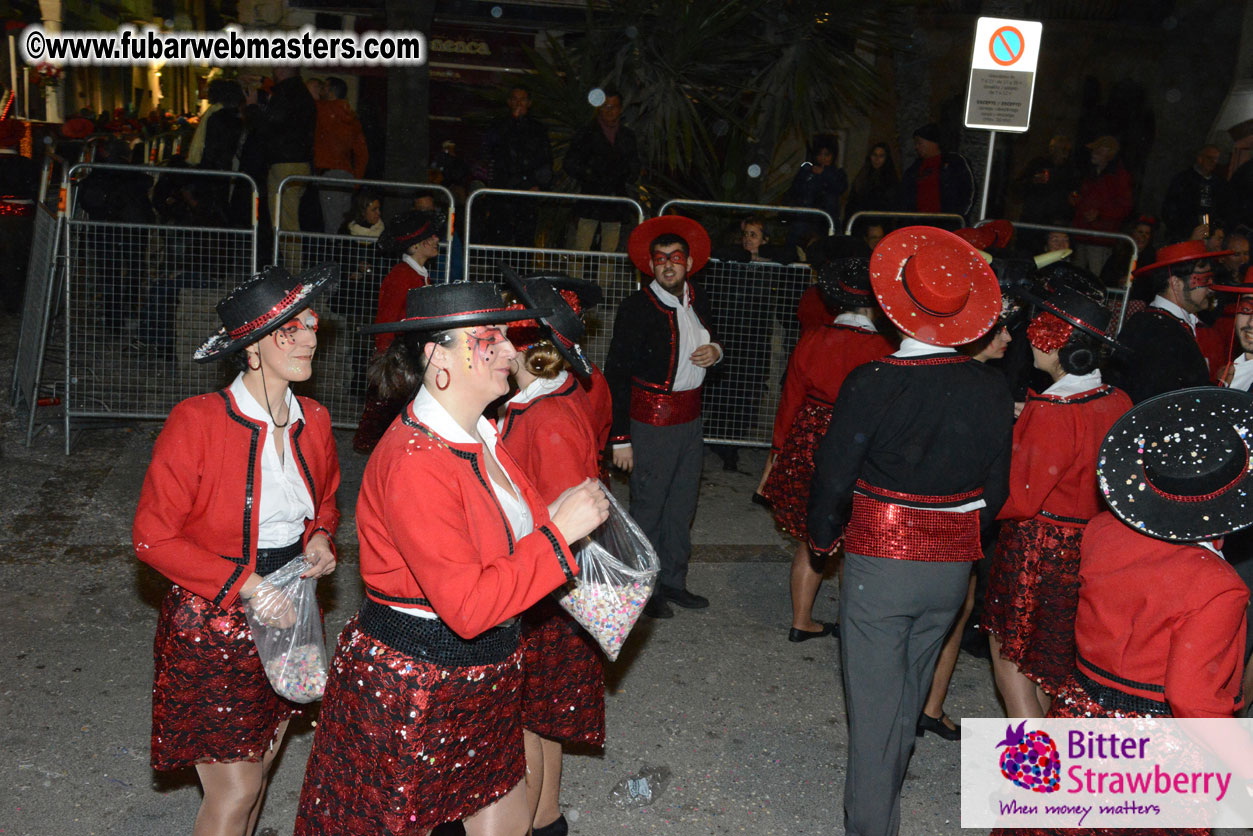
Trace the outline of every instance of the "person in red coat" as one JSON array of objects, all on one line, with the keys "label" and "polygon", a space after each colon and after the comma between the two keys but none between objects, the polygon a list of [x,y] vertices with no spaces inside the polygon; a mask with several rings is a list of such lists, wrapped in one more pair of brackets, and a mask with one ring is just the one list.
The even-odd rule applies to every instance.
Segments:
[{"label": "person in red coat", "polygon": [[[388,220],[376,244],[382,253],[401,256],[401,260],[390,270],[380,285],[376,323],[396,322],[404,317],[408,291],[429,284],[431,276],[425,264],[439,255],[440,234],[445,228],[445,217],[434,211],[410,211],[394,216]],[[403,400],[388,401],[379,397],[377,391],[370,387],[367,392],[365,405],[353,442],[354,450],[365,454],[371,451],[387,428],[403,409]],[[389,332],[378,332],[374,337],[376,356],[385,352],[396,335]]]},{"label": "person in red coat", "polygon": [[525,834],[531,823],[523,782],[524,760],[520,694],[523,678],[518,616],[579,572],[569,545],[590,533],[607,517],[608,502],[591,479],[572,484],[549,505],[498,439],[496,425],[482,415],[486,407],[509,391],[509,366],[516,352],[505,334],[505,323],[536,317],[536,309],[509,310],[489,282],[425,286],[411,291],[403,321],[366,327],[366,332],[387,329],[401,333],[374,367],[383,396],[418,391],[381,439],[365,469],[356,512],[365,602],[340,635],[299,803],[296,835],[355,836],[365,833],[424,834],[439,824],[463,819],[468,834]]},{"label": "person in red coat", "polygon": [[819,269],[818,286],[830,303],[843,311],[826,325],[803,334],[790,358],[774,426],[771,455],[775,458],[762,491],[780,527],[797,540],[791,569],[790,586],[793,617],[788,639],[794,643],[839,632],[835,624],[814,621],[812,609],[822,581],[825,561],[816,561],[807,543],[806,516],[814,470],[813,453],[826,431],[834,403],[844,379],[853,368],[890,354],[896,346],[880,333],[874,321],[877,307],[870,285],[869,258],[854,257],[832,260]]},{"label": "person in red coat", "polygon": [[316,346],[317,316],[309,306],[331,286],[338,267],[327,264],[296,277],[279,267],[268,267],[217,304],[223,327],[193,355],[198,363],[230,357],[242,371],[228,388],[188,399],[174,407],[156,441],[132,526],[135,555],[175,583],[162,602],[154,644],[151,763],[155,770],[195,767],[204,793],[194,832],[208,836],[247,836],[255,829],[270,769],[279,751],[290,718],[299,708],[274,692],[260,662],[243,608],[265,613],[282,606],[281,594],[264,577],[303,553],[310,564],[305,577],[323,577],[337,565],[331,541],[340,517],[335,503],[340,474],[329,416],[319,403],[293,394],[289,384],[309,379]]},{"label": "person in red coat", "polygon": [[[586,334],[578,312],[602,298],[596,283],[560,277],[534,277],[523,281],[507,270],[506,275],[515,292],[527,307],[553,310],[552,315],[510,326],[509,337],[519,351],[511,370],[519,391],[506,403],[500,440],[532,479],[543,501],[554,502],[568,486],[601,475],[597,428],[591,422],[592,407],[578,380],[590,379],[593,368],[579,347]],[[550,598],[545,598],[523,614],[522,631],[523,661],[522,718],[527,759],[527,786],[534,836],[567,836],[568,826],[559,804],[563,744],[576,743],[602,747],[605,737],[604,673],[599,651],[587,633]]]},{"label": "person in red coat", "polygon": [[[1084,531],[1080,549],[1078,605],[1075,620],[1075,666],[1057,693],[1046,716],[1061,718],[1157,717],[1229,718],[1242,706],[1241,681],[1249,590],[1221,554],[1222,538],[1253,523],[1253,506],[1248,501],[1250,452],[1245,428],[1253,421],[1253,401],[1247,393],[1212,386],[1168,392],[1137,404],[1109,429],[1095,456],[1098,484],[1109,509],[1094,517]],[[1250,778],[1253,750],[1246,735],[1224,725],[1221,740],[1205,740],[1245,783]],[[1013,829],[992,832],[1004,836],[1057,836],[1098,831]],[[1209,828],[1136,831],[1147,836],[1209,835]]]},{"label": "person in red coat", "polygon": [[996,682],[1010,717],[1040,717],[1074,666],[1073,626],[1079,591],[1079,546],[1086,524],[1102,507],[1095,482],[1096,451],[1111,425],[1132,406],[1128,395],[1102,381],[1099,363],[1102,345],[1116,345],[1107,335],[1111,317],[1108,308],[1073,289],[1062,287],[1045,299],[1032,298],[1038,312],[1027,329],[1035,366],[1050,375],[1054,383],[1041,393],[1028,392],[1026,404],[1015,425],[1009,497],[997,516],[1003,523],[991,563],[982,628],[989,632]]}]

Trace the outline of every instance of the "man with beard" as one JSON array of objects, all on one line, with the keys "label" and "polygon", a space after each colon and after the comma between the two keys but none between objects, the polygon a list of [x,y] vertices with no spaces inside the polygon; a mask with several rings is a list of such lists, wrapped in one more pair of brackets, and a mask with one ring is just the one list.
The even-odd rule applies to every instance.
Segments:
[{"label": "man with beard", "polygon": [[1117,356],[1111,368],[1111,383],[1127,392],[1135,404],[1167,391],[1210,384],[1209,365],[1197,341],[1198,314],[1211,308],[1215,298],[1213,288],[1213,260],[1231,254],[1227,251],[1208,252],[1203,241],[1190,240],[1160,248],[1155,262],[1136,271],[1136,277],[1145,275],[1155,296],[1147,309],[1133,316],[1122,329],[1119,339],[1130,351],[1125,355]]},{"label": "man with beard", "polygon": [[686,577],[691,548],[690,531],[696,508],[703,462],[701,391],[707,369],[721,361],[723,353],[715,335],[708,300],[701,288],[688,279],[708,261],[711,245],[707,232],[692,219],[673,215],[650,219],[633,230],[627,246],[634,265],[653,280],[620,303],[604,371],[612,395],[613,423],[610,436],[614,465],[630,474],[630,513],[653,545],[662,563],[657,587],[644,612],[655,619],[673,616],[669,602],[685,608],[707,608],[709,600],[686,589]]}]

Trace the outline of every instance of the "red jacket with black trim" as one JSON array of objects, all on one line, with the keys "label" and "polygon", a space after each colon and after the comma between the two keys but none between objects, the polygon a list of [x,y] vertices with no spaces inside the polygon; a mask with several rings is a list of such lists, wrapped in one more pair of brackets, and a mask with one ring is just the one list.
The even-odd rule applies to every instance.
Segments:
[{"label": "red jacket with black trim", "polygon": [[1240,706],[1249,589],[1225,559],[1198,545],[1157,540],[1128,527],[1109,512],[1102,512],[1087,525],[1081,545],[1079,600],[1075,624],[1078,669],[1097,682],[1131,694],[1167,702],[1175,717],[1231,717]]},{"label": "red jacket with black trim", "polygon": [[800,410],[808,397],[829,405],[833,404],[845,379],[851,370],[862,364],[882,358],[894,351],[893,344],[880,334],[843,324],[828,323],[802,333],[789,361],[773,430],[772,451],[777,454],[781,449]]},{"label": "red jacket with black trim", "polygon": [[[649,286],[645,286],[622,300],[617,312],[604,370],[612,397],[613,417],[610,440],[614,442],[630,443],[630,409],[632,388],[638,388],[653,392],[668,393],[672,391],[678,363],[679,336],[676,310],[663,303]],[[689,277],[687,284],[690,293],[689,302],[703,326],[710,333],[710,343],[719,344],[707,296],[701,287]]]},{"label": "red jacket with black trim", "polygon": [[587,396],[587,405],[589,409],[589,419],[596,434],[598,457],[607,445],[613,422],[613,404],[609,386],[604,373],[592,363],[592,375],[586,383],[581,383]]},{"label": "red jacket with black trim", "polygon": [[[429,281],[402,258],[387,274],[380,285],[378,308],[375,323],[397,322],[405,316],[408,290],[426,286]],[[390,332],[376,334],[374,338],[376,350],[381,353],[389,347],[396,335]]]},{"label": "red jacket with black trim", "polygon": [[[156,441],[133,523],[133,545],[137,557],[183,588],[224,607],[234,602],[245,580],[255,571],[262,445],[270,442],[266,426],[243,415],[227,389],[187,399],[174,407]],[[328,412],[316,400],[298,398],[304,417],[289,429],[292,449],[313,501],[315,518],[306,522],[303,544],[318,530],[333,538],[340,516],[335,499],[341,475]]]},{"label": "red jacket with black trim", "polygon": [[482,445],[448,442],[416,419],[411,401],[381,439],[366,467],[356,509],[361,571],[368,597],[382,604],[432,610],[457,634],[468,640],[520,613],[579,572],[568,544],[549,518],[546,503],[504,445],[497,442],[497,457],[532,512],[534,532],[516,540],[488,478]]},{"label": "red jacket with black trim", "polygon": [[502,421],[501,442],[528,475],[545,503],[552,503],[562,492],[588,478],[596,479],[599,475],[599,451],[595,431],[587,418],[590,408],[587,397],[572,374],[564,384],[555,391],[521,404],[508,404]]},{"label": "red jacket with black trim", "polygon": [[1108,384],[1090,391],[1064,397],[1028,393],[1026,404],[1014,427],[1010,469],[1009,496],[998,515],[1000,520],[1028,520],[1043,512],[1056,521],[1078,524],[1089,520],[1105,508],[1097,487],[1096,468],[1099,448],[1108,430],[1132,405],[1127,394]]}]

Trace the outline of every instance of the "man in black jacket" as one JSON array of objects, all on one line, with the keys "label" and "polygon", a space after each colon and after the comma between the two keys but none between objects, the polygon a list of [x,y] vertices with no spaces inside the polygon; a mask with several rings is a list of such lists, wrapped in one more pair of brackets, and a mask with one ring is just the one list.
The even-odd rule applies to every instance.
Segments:
[{"label": "man in black jacket", "polygon": [[[621,123],[622,103],[620,92],[607,88],[604,101],[597,109],[596,118],[573,137],[563,164],[564,171],[577,182],[583,194],[622,197],[631,197],[633,188],[639,177],[641,165],[637,139],[633,131]],[[600,231],[600,252],[614,252],[618,250],[623,212],[621,208],[612,204],[598,201],[582,201],[574,207],[577,221],[573,250],[590,251],[598,226]]]},{"label": "man in black jacket", "polygon": [[709,600],[686,590],[686,577],[691,548],[690,531],[697,503],[703,458],[701,392],[706,370],[722,359],[707,300],[700,288],[688,279],[707,262],[711,245],[706,231],[693,220],[673,215],[650,219],[631,233],[628,250],[635,265],[654,281],[627,297],[619,306],[604,372],[612,395],[613,421],[610,438],[614,466],[631,473],[630,513],[648,537],[660,557],[661,574],[645,613],[657,619],[674,615],[667,602],[686,608],[707,608]]},{"label": "man in black jacket", "polygon": [[914,133],[914,141],[917,158],[903,174],[901,181],[901,205],[904,210],[931,213],[952,213],[965,217],[972,207],[974,192],[974,180],[968,161],[960,154],[943,150],[940,140],[940,129],[934,122],[917,129]]},{"label": "man in black jacket", "polygon": [[[513,85],[507,100],[509,114],[494,121],[488,131],[483,152],[489,166],[489,184],[491,188],[530,191],[548,189],[552,182],[553,166],[549,134],[544,124],[529,114],[531,99],[529,90],[521,85]],[[511,200],[494,199],[488,219],[488,242],[534,248],[538,204],[531,199]]]},{"label": "man in black jacket", "polygon": [[843,542],[845,554],[840,594],[841,659],[849,724],[849,743],[845,790],[845,833],[851,836],[894,836],[899,832],[900,791],[941,646],[965,597],[973,561],[981,558],[981,532],[990,525],[1007,497],[1013,417],[1013,401],[1000,373],[953,349],[986,333],[1001,312],[1001,295],[995,275],[972,246],[954,235],[931,227],[907,227],[885,236],[871,256],[872,287],[883,311],[904,336],[898,352],[852,370],[839,391],[828,430],[817,449],[808,516],[810,546],[816,555],[830,554]]},{"label": "man in black jacket", "polygon": [[1170,182],[1161,212],[1169,240],[1184,240],[1190,237],[1197,226],[1231,220],[1232,216],[1230,187],[1224,177],[1216,172],[1221,154],[1220,149],[1213,145],[1206,145],[1197,152],[1193,166],[1175,175]]}]

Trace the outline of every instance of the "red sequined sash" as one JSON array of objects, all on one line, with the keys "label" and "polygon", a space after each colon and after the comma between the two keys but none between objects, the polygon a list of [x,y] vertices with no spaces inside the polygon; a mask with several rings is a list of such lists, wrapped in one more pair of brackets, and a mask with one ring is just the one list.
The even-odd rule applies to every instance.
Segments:
[{"label": "red sequined sash", "polygon": [[969,562],[981,558],[979,511],[958,512],[924,509],[892,504],[859,494],[854,494],[851,517],[845,531],[844,546],[846,552],[880,558],[934,562]]},{"label": "red sequined sash", "polygon": [[701,388],[676,392],[657,392],[634,387],[631,391],[630,418],[654,426],[671,426],[690,422],[701,416]]}]

